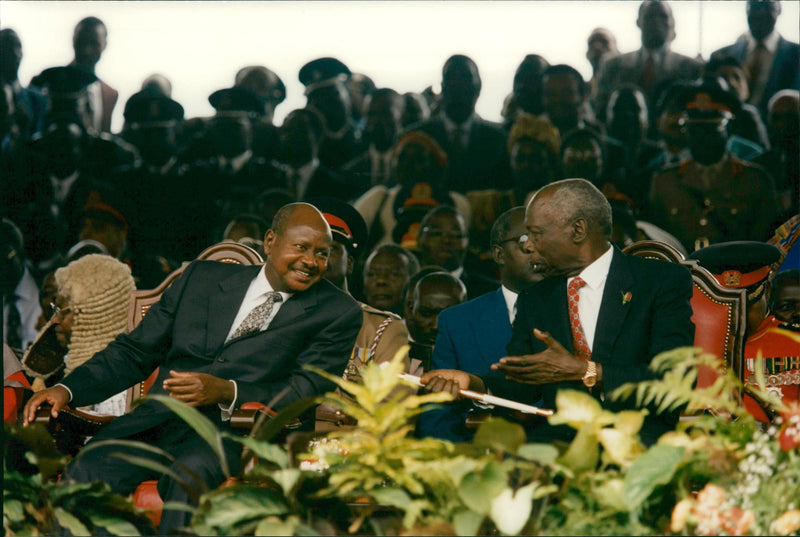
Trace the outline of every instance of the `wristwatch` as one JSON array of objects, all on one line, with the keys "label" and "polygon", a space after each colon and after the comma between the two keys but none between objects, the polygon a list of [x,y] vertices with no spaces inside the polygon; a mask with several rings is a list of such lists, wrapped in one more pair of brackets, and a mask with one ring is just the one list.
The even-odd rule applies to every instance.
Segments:
[{"label": "wristwatch", "polygon": [[597,380],[597,369],[595,361],[588,360],[587,363],[587,369],[582,379],[583,384],[588,388],[592,388],[596,384]]}]

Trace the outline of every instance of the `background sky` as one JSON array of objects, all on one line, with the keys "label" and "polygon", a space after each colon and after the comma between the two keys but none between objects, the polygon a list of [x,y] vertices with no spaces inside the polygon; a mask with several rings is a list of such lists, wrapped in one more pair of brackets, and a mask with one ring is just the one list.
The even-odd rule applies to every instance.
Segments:
[{"label": "background sky", "polygon": [[[586,39],[594,27],[604,26],[615,34],[622,53],[640,48],[640,33],[635,24],[639,1],[401,1],[258,1],[199,2],[31,1],[1,0],[0,24],[15,29],[22,39],[24,56],[19,77],[24,84],[47,67],[69,63],[73,57],[71,42],[75,23],[91,14],[105,21],[109,34],[107,47],[96,73],[120,93],[111,130],[121,129],[124,104],[149,74],[164,73],[173,83],[173,97],[184,106],[187,117],[206,116],[214,113],[206,98],[217,89],[231,86],[237,69],[250,64],[265,65],[277,73],[287,86],[287,100],[276,109],[277,125],[288,112],[306,104],[297,74],[303,63],[322,56],[334,56],[345,62],[352,71],[368,74],[379,87],[391,87],[401,92],[422,90],[430,84],[438,89],[443,62],[453,53],[465,53],[476,61],[484,83],[477,107],[478,114],[487,119],[499,121],[503,99],[511,90],[514,71],[526,54],[538,53],[552,63],[569,63],[589,79],[592,71],[585,57]],[[671,1],[678,34],[671,49],[689,56],[707,58],[715,49],[733,42],[747,29],[744,1]],[[797,43],[800,38],[800,1],[784,1],[777,28],[784,37]]]}]

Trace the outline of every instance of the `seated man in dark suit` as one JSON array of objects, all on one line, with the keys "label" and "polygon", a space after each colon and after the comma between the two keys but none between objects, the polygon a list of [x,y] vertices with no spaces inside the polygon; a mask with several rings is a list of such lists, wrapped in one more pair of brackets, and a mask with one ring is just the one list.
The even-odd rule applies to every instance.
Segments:
[{"label": "seated man in dark suit", "polygon": [[[362,313],[355,301],[323,278],[332,242],[331,230],[317,209],[307,204],[291,204],[280,209],[264,239],[266,261],[263,267],[209,262],[194,262],[167,290],[132,333],[120,337],[65,378],[62,383],[36,394],[24,409],[25,423],[31,422],[40,404],[51,403],[53,418],[68,403],[75,408],[98,402],[144,379],[157,367],[161,369],[150,393],[169,396],[197,408],[221,430],[230,431],[230,414],[237,402],[258,401],[277,409],[300,399],[333,390],[334,384],[302,367],[310,364],[337,376],[342,374],[361,325]],[[90,442],[113,439],[135,439],[163,449],[175,457],[175,462],[129,447],[127,452],[166,464],[197,489],[218,486],[225,478],[219,459],[200,436],[164,406],[150,400],[107,426]],[[197,503],[198,497],[185,492],[174,478],[112,457],[122,448],[116,446],[96,449],[91,460],[82,459],[68,467],[64,477],[82,482],[104,480],[116,493],[129,494],[142,480],[159,479],[159,494],[167,502]],[[163,512],[160,531],[169,535],[188,523],[190,513],[168,509]],[[242,445],[225,440],[224,451],[232,474],[237,471]]]},{"label": "seated man in dark suit", "polygon": [[[533,283],[542,279],[541,265],[535,263],[533,250],[526,249],[525,207],[515,207],[499,216],[492,228],[491,237],[493,260],[499,269],[502,285],[498,290],[484,294],[477,298],[442,311],[438,318],[438,331],[432,357],[432,369],[456,369],[479,375],[490,373],[490,366],[506,355],[506,346],[511,339],[512,327],[516,313],[516,301],[520,291]],[[468,441],[473,434],[464,427],[466,414],[472,404],[467,402],[425,412],[418,419],[418,433],[424,436],[432,436],[455,441]]]},{"label": "seated man in dark suit", "polygon": [[[498,395],[533,405],[542,396],[544,408],[554,408],[558,390],[585,390],[597,397],[605,408],[612,411],[636,409],[634,400],[613,401],[607,396],[622,384],[650,379],[654,375],[648,368],[653,357],[661,352],[693,344],[694,326],[691,321],[692,282],[689,271],[675,264],[626,255],[609,244],[612,224],[610,204],[598,189],[583,179],[567,179],[546,186],[533,197],[526,210],[526,226],[530,242],[525,248],[534,248],[553,275],[521,292],[517,304],[517,311],[507,357],[492,365],[493,372],[481,377],[454,370],[431,371],[423,376],[422,382],[431,391],[448,391],[457,397],[460,389],[489,390]],[[651,444],[677,424],[677,413],[658,414],[650,408],[641,431],[643,443]],[[537,441],[570,440],[575,432],[565,426],[552,426],[541,419],[526,423],[529,437]]]}]

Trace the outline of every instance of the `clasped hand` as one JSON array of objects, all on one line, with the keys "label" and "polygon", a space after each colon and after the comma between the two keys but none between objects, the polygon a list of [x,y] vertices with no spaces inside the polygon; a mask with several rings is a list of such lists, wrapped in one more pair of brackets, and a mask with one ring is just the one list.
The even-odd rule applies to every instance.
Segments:
[{"label": "clasped hand", "polygon": [[534,336],[548,347],[542,352],[528,355],[504,357],[497,363],[491,366],[493,370],[503,372],[509,380],[521,383],[539,385],[567,381],[582,380],[587,368],[586,362],[577,358],[546,332],[534,329]]},{"label": "clasped hand", "polygon": [[227,407],[233,401],[234,393],[233,384],[229,381],[205,373],[170,371],[170,377],[164,380],[162,386],[164,390],[168,392],[170,396],[191,406],[198,407],[219,404]]}]

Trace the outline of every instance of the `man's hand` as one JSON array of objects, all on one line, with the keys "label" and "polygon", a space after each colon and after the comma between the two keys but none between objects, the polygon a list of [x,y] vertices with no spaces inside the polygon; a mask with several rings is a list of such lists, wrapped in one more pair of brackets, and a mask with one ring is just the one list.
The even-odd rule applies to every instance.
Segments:
[{"label": "man's hand", "polygon": [[44,403],[48,403],[52,406],[51,413],[52,418],[56,418],[60,410],[69,402],[70,398],[68,390],[62,386],[55,386],[35,393],[27,403],[24,408],[23,413],[23,425],[27,426],[34,421],[37,409]]},{"label": "man's hand", "polygon": [[174,398],[194,407],[198,407],[219,404],[225,407],[230,405],[234,397],[234,388],[231,382],[208,374],[191,372],[181,372],[170,370],[171,378],[164,379],[162,387]]},{"label": "man's hand", "polygon": [[577,358],[569,352],[557,341],[551,337],[549,333],[534,329],[534,336],[546,344],[547,349],[537,354],[501,358],[500,362],[492,365],[492,369],[505,373],[508,379],[521,383],[539,385],[567,381],[581,381],[587,370],[587,362]]},{"label": "man's hand", "polygon": [[461,398],[460,390],[470,390],[480,392],[485,392],[485,387],[482,380],[478,377],[460,370],[444,369],[428,371],[421,377],[420,381],[428,392],[446,392],[450,393],[457,399]]}]

